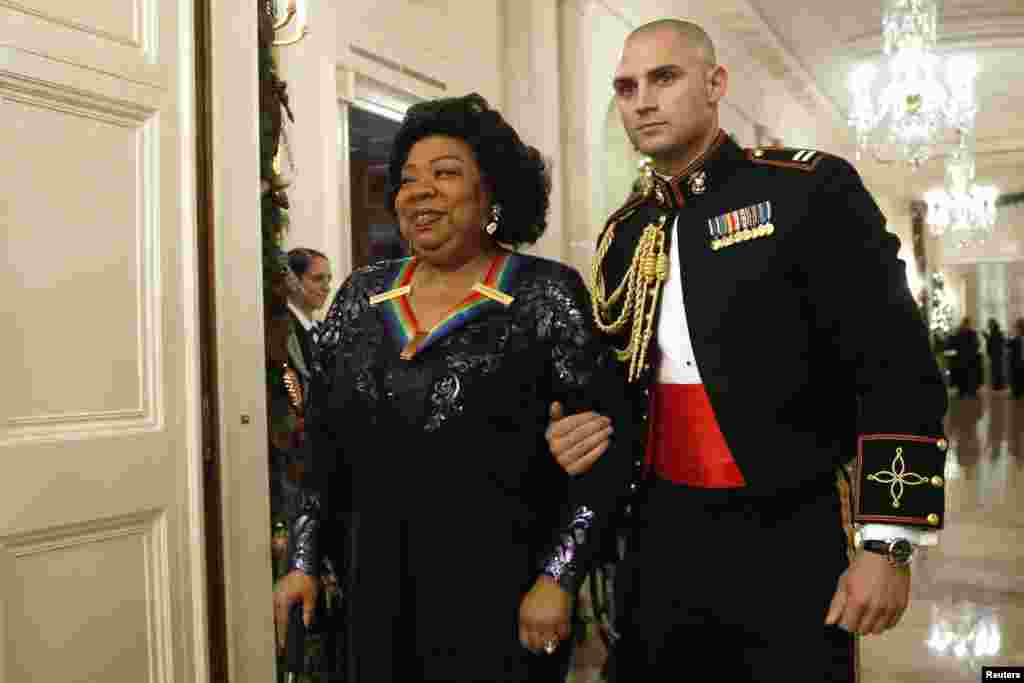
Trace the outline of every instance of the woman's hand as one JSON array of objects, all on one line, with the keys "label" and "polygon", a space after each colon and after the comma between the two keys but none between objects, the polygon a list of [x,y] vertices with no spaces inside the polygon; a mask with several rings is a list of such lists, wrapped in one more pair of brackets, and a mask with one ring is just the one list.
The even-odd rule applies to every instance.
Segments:
[{"label": "woman's hand", "polygon": [[547,576],[540,576],[521,602],[519,617],[519,635],[521,644],[530,651],[553,653],[559,642],[568,638],[569,628],[571,596],[558,585],[554,580]]},{"label": "woman's hand", "polygon": [[299,570],[293,570],[279,580],[277,587],[274,593],[274,617],[278,648],[283,652],[285,647],[289,617],[289,612],[292,605],[300,601],[303,605],[303,622],[307,628],[311,625],[319,587],[319,579],[306,574]]}]

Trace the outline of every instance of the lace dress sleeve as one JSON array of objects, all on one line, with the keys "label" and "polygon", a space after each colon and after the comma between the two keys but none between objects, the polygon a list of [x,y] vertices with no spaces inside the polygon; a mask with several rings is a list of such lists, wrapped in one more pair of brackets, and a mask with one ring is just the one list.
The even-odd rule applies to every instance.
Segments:
[{"label": "lace dress sleeve", "polygon": [[[625,418],[627,406],[623,396],[612,350],[604,341],[593,322],[587,291],[578,273],[569,269],[563,281],[552,281],[547,287],[545,308],[539,323],[540,336],[550,344],[550,385],[552,397],[564,404],[567,413],[591,409],[611,417],[614,423]],[[628,496],[632,459],[628,452],[629,442],[616,442],[614,435],[609,449],[588,472],[571,478],[569,489],[569,503],[563,523],[542,563],[540,571],[554,579],[568,592],[575,594],[598,554],[600,542],[614,523],[617,512]]]}]

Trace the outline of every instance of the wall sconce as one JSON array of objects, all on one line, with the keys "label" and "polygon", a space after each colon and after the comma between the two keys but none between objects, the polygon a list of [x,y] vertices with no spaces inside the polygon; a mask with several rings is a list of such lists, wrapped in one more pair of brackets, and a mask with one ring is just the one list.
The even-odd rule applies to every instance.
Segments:
[{"label": "wall sconce", "polygon": [[[309,34],[305,1],[300,5],[298,0],[271,0],[272,13],[275,19],[274,30],[275,35],[274,46],[283,46],[292,45],[300,41]],[[291,34],[287,37],[281,37],[288,28],[292,27]]]}]

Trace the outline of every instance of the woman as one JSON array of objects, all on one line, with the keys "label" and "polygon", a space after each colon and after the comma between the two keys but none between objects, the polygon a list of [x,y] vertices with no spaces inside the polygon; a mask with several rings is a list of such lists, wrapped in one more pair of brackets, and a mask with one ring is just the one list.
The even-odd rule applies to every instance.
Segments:
[{"label": "woman", "polygon": [[[332,274],[330,264],[326,256],[317,250],[299,247],[288,251],[289,266],[298,279],[298,286],[290,293],[288,303],[298,334],[310,336],[315,331],[316,325],[314,314],[325,305],[332,282]],[[303,346],[304,353],[308,350]]]},{"label": "woman", "polygon": [[395,139],[389,170],[393,209],[414,257],[381,263],[356,271],[341,288],[328,314],[319,351],[324,386],[311,406],[317,481],[323,485],[293,524],[290,574],[278,595],[278,622],[298,595],[310,606],[319,554],[339,545],[347,525],[350,679],[362,683],[397,681],[563,681],[571,647],[558,645],[569,635],[570,600],[627,485],[631,462],[622,452],[602,459],[603,468],[570,480],[550,457],[544,435],[551,400],[621,413],[604,386],[614,380],[612,357],[596,335],[583,282],[575,271],[551,261],[515,253],[502,245],[535,242],[545,229],[550,187],[544,162],[479,95],[418,104],[409,111]]},{"label": "woman", "polygon": [[[287,439],[274,439],[272,484],[288,490],[301,483],[305,466],[301,457],[305,435],[304,420],[308,399],[316,344],[317,324],[314,317],[315,312],[323,307],[330,291],[332,275],[329,261],[324,254],[314,249],[299,247],[288,252],[288,264],[295,277],[288,293],[287,302],[288,327],[284,347],[288,356],[280,361],[284,369],[282,377],[283,395],[296,419],[290,422]],[[280,509],[280,497],[273,498],[275,513]]]}]

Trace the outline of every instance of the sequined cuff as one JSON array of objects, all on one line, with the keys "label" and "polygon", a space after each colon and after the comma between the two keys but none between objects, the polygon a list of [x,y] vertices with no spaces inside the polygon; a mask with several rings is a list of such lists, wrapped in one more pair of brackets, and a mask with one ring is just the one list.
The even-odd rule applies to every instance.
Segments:
[{"label": "sequined cuff", "polygon": [[291,522],[289,537],[289,570],[297,569],[311,576],[318,576],[320,572],[319,531],[320,525],[320,502],[318,497],[312,494],[302,494],[296,511]]},{"label": "sequined cuff", "polygon": [[545,559],[542,568],[542,574],[552,578],[568,593],[575,595],[583,578],[584,568],[579,566],[579,554],[587,542],[589,533],[594,521],[594,512],[586,506],[580,506],[575,510],[567,527],[560,533],[551,551]]}]

